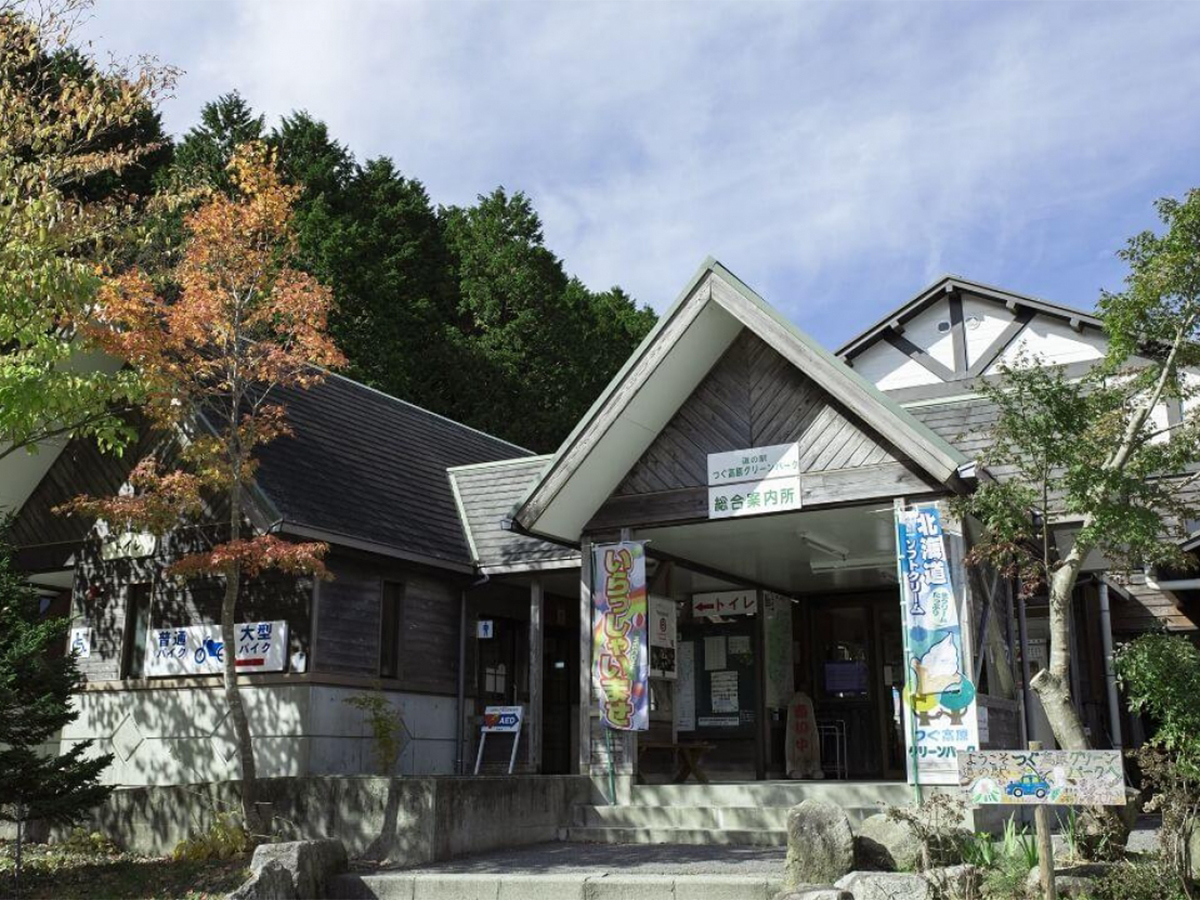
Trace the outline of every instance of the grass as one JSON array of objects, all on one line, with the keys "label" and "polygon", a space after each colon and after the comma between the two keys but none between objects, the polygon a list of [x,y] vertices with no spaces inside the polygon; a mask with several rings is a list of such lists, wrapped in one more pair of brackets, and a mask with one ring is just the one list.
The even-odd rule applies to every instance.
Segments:
[{"label": "grass", "polygon": [[[91,846],[70,842],[66,844],[34,844],[23,847],[22,900],[75,900],[81,898],[101,900],[214,900],[225,896],[249,877],[249,858],[197,861],[135,856],[100,843]],[[15,847],[11,842],[0,842],[0,896],[12,897]]]}]

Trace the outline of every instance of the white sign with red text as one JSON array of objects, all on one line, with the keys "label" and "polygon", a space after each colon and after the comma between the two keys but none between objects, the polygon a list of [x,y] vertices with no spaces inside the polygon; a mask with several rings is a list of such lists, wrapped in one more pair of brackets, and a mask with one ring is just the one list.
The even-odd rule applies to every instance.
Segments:
[{"label": "white sign with red text", "polygon": [[738,615],[756,615],[758,610],[758,595],[756,589],[723,591],[692,594],[692,609],[694,617],[707,618]]},{"label": "white sign with red text", "polygon": [[[220,625],[213,624],[149,629],[144,672],[147,677],[176,677],[222,674],[226,650],[221,639]],[[287,665],[288,627],[286,621],[242,623],[235,625],[236,646],[235,665],[239,673],[284,671]]]}]

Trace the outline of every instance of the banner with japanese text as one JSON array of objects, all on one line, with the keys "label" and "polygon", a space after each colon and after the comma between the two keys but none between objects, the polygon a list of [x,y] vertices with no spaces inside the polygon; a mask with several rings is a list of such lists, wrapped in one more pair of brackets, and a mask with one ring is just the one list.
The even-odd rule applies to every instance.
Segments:
[{"label": "banner with japanese text", "polygon": [[600,700],[601,724],[616,730],[647,730],[649,722],[649,664],[647,595],[644,545],[639,541],[594,546],[593,554],[593,683]]},{"label": "banner with japanese text", "polygon": [[[144,669],[146,677],[172,677],[222,674],[225,652],[219,624],[150,629],[148,633]],[[282,672],[287,666],[288,630],[287,621],[238,623],[235,627],[236,642],[235,663],[238,672]]]},{"label": "banner with japanese text", "polygon": [[903,703],[910,781],[916,778],[921,784],[958,784],[957,754],[979,750],[975,687],[968,677],[963,650],[963,635],[956,601],[940,512],[934,503],[898,510],[896,522],[905,635],[906,677]]}]

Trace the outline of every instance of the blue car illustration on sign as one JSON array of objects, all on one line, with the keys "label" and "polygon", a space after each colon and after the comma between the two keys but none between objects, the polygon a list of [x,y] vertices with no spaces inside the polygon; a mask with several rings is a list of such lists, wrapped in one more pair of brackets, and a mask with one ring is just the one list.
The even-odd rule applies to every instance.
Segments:
[{"label": "blue car illustration on sign", "polygon": [[1028,774],[1023,776],[1018,780],[1010,781],[1005,788],[1007,794],[1017,798],[1031,795],[1039,799],[1046,798],[1051,786],[1042,778],[1035,774]]}]

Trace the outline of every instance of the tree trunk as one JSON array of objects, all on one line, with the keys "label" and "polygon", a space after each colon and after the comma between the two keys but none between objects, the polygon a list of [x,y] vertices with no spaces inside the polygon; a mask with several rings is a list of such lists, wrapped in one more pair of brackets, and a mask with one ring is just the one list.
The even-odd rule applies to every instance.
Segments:
[{"label": "tree trunk", "polygon": [[241,803],[245,827],[252,836],[265,834],[264,824],[260,820],[256,803],[257,795],[256,772],[251,735],[247,717],[237,681],[236,662],[236,632],[235,613],[240,584],[240,567],[235,564],[226,575],[226,587],[222,606],[221,623],[222,640],[225,650],[223,660],[223,679],[224,693],[229,713],[234,725],[241,772]]},{"label": "tree trunk", "polygon": [[23,804],[18,803],[17,809],[14,884],[14,896],[19,899],[21,895],[21,879],[22,857],[23,838],[25,809]]},{"label": "tree trunk", "polygon": [[1061,749],[1081,750],[1090,749],[1090,743],[1079,715],[1073,704],[1070,692],[1071,631],[1071,608],[1073,593],[1081,566],[1088,549],[1076,541],[1067,557],[1049,580],[1049,665],[1030,680],[1030,686],[1039,697],[1056,740]]}]

